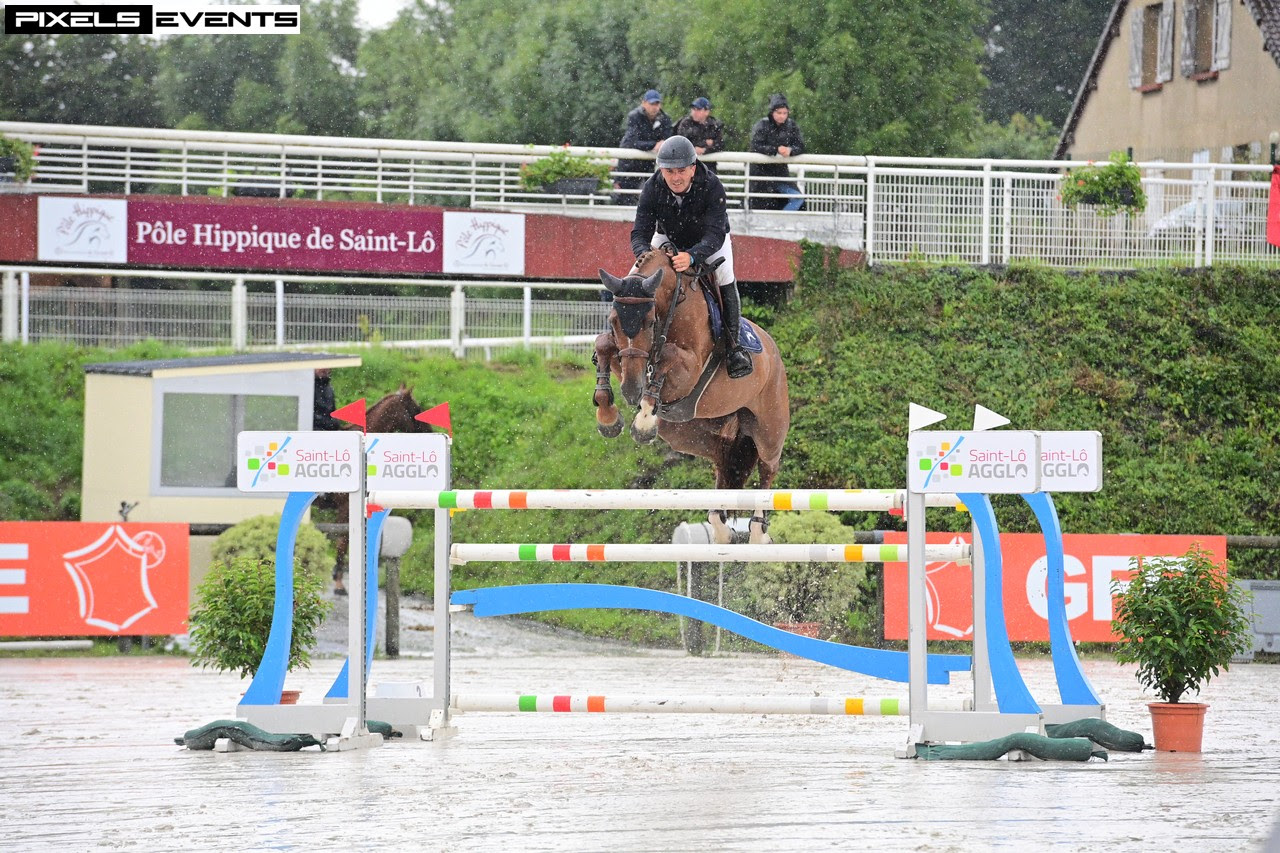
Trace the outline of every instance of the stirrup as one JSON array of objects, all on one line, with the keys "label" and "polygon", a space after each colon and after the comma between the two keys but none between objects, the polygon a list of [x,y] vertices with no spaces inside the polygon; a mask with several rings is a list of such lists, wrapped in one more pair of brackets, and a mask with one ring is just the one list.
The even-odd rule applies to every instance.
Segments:
[{"label": "stirrup", "polygon": [[750,357],[742,346],[729,348],[726,354],[726,372],[731,379],[739,379],[752,374],[753,368]]}]

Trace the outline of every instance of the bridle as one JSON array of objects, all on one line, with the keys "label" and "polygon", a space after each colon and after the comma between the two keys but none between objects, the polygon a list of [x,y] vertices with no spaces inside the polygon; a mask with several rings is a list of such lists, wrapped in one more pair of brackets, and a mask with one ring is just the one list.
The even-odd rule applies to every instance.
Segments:
[{"label": "bridle", "polygon": [[[676,272],[676,286],[674,295],[665,316],[661,320],[661,327],[656,331],[653,342],[648,350],[630,346],[618,350],[619,359],[634,358],[647,358],[645,369],[645,389],[641,399],[651,399],[655,407],[658,403],[660,393],[667,375],[658,371],[670,327],[679,304],[683,301],[686,276],[695,279],[697,272]],[[652,303],[656,314],[656,294],[651,297],[615,297],[614,302],[624,305],[646,305]]]}]

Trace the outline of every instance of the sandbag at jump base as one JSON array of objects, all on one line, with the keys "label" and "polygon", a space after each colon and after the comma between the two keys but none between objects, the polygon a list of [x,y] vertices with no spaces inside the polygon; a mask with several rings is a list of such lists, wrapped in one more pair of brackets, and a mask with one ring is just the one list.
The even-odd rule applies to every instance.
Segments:
[{"label": "sandbag at jump base", "polygon": [[1063,738],[1055,739],[1031,733],[1016,733],[994,740],[957,745],[942,745],[920,744],[915,746],[916,756],[925,760],[997,760],[1013,750],[1022,750],[1042,760],[1073,761],[1087,761],[1094,756],[1107,761],[1106,750],[1095,749],[1095,744],[1087,738]]},{"label": "sandbag at jump base", "polygon": [[221,738],[227,738],[239,745],[254,750],[277,751],[295,751],[312,746],[324,746],[311,734],[278,734],[267,732],[244,721],[228,720],[219,720],[187,732],[182,736],[174,739],[177,744],[192,750],[212,750],[216,741]]},{"label": "sandbag at jump base", "polygon": [[1050,738],[1069,738],[1084,737],[1108,749],[1125,752],[1140,752],[1146,749],[1153,749],[1152,745],[1145,743],[1143,736],[1139,733],[1123,730],[1099,718],[1087,718],[1063,724],[1045,724],[1045,731]]},{"label": "sandbag at jump base", "polygon": [[[266,751],[297,751],[310,746],[318,746],[324,751],[324,744],[310,734],[284,734],[270,733],[244,721],[232,720],[218,720],[199,728],[188,731],[183,736],[174,738],[176,744],[192,750],[212,750],[218,738],[226,738],[247,749]],[[404,736],[388,723],[374,720],[366,720],[366,727],[372,733],[381,734],[385,739]]]}]

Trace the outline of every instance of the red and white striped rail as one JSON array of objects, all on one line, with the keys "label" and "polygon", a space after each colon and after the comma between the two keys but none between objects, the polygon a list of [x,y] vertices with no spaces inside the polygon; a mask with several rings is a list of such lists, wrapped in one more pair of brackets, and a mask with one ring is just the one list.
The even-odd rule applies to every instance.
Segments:
[{"label": "red and white striped rail", "polygon": [[[451,563],[458,564],[473,562],[773,562],[907,562],[907,545],[843,544],[594,544],[570,543],[560,544],[456,543],[451,546]],[[968,544],[930,544],[925,549],[926,562],[970,563],[972,550]]]},{"label": "red and white striped rail", "polygon": [[[814,510],[888,512],[902,510],[905,499],[904,490],[654,490],[460,490],[438,491],[374,491],[369,494],[369,502],[385,509],[400,508],[639,510],[713,510],[765,511]],[[927,507],[961,507],[955,494],[932,493],[925,496]]]}]

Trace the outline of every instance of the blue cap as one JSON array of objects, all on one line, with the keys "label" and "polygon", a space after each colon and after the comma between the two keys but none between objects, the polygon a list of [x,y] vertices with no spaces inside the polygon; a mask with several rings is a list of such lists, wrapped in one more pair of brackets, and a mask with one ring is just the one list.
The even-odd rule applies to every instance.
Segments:
[{"label": "blue cap", "polygon": [[691,107],[695,109],[711,109],[711,102],[705,97],[699,97],[692,102]]},{"label": "blue cap", "polygon": [[646,91],[643,97],[643,100],[648,103],[661,103],[662,98],[659,92],[655,89],[651,89]]}]

